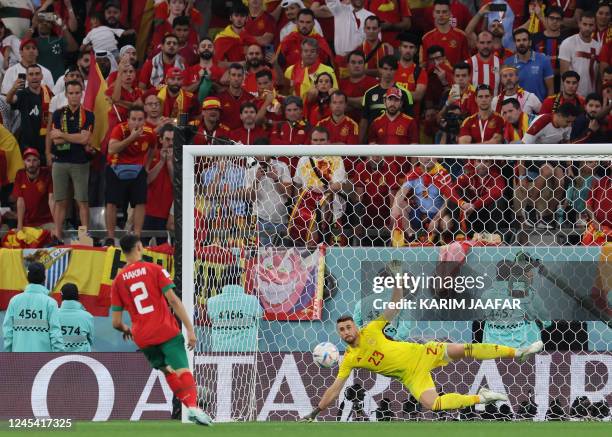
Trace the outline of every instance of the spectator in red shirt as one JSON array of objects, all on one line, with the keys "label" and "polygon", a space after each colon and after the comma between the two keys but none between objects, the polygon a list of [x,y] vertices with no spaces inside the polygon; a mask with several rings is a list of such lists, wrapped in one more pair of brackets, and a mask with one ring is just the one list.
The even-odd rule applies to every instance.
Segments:
[{"label": "spectator in red shirt", "polygon": [[505,122],[503,134],[504,140],[507,144],[516,143],[521,143],[523,138],[529,127],[529,115],[523,112],[522,113],[519,101],[515,98],[508,98],[503,100],[500,113]]},{"label": "spectator in red shirt", "polygon": [[177,36],[173,34],[163,36],[161,52],[145,62],[141,70],[139,80],[139,87],[145,90],[152,87],[157,87],[161,85],[168,70],[174,66],[185,71],[185,66],[182,58],[178,53],[179,44]]},{"label": "spectator in red shirt", "polygon": [[318,54],[318,62],[328,63],[332,58],[332,52],[325,39],[314,30],[315,19],[314,14],[310,9],[303,9],[298,13],[297,22],[297,27],[298,31],[290,33],[281,43],[279,49],[279,57],[278,62],[283,68],[291,65],[298,64],[302,61],[302,43],[305,38],[312,38],[317,40],[319,49]]},{"label": "spectator in red shirt", "polygon": [[448,61],[445,56],[443,47],[433,45],[427,49],[428,59],[427,68],[428,80],[425,97],[425,104],[427,108],[437,108],[444,92],[449,90],[454,80],[453,68]]},{"label": "spectator in red shirt", "polygon": [[382,157],[376,156],[370,156],[364,160],[357,162],[350,178],[353,184],[356,199],[355,212],[358,217],[355,232],[360,241],[360,245],[372,244],[382,246],[386,245],[386,239],[382,237],[381,231],[389,226],[389,218],[391,214],[391,197],[400,187],[400,177],[402,170],[398,163],[392,160],[386,160]]},{"label": "spectator in red shirt", "polygon": [[409,4],[409,0],[365,0],[364,8],[373,13],[382,21],[382,40],[392,45],[397,46],[397,36],[399,32],[408,31],[411,27],[412,23],[411,19],[412,15]]},{"label": "spectator in red shirt", "polygon": [[[282,97],[278,95],[274,87],[273,78],[273,74],[270,70],[264,69],[256,73],[257,93],[257,97],[253,100],[258,109],[256,124],[270,126],[274,123],[284,120]],[[301,105],[303,100],[299,99]]]},{"label": "spectator in red shirt", "polygon": [[483,84],[478,86],[476,93],[476,99],[479,110],[478,113],[471,116],[464,120],[459,133],[459,144],[468,144],[472,143],[485,144],[501,144],[503,136],[504,121],[499,114],[495,113],[491,108],[492,94],[489,86]]},{"label": "spectator in red shirt", "polygon": [[269,135],[264,129],[256,125],[257,108],[254,103],[249,101],[242,104],[240,108],[240,119],[243,125],[236,129],[232,129],[230,136],[230,139],[236,142],[246,145],[252,145],[256,139],[265,138],[267,139]]},{"label": "spectator in red shirt", "polygon": [[229,25],[215,36],[214,43],[215,62],[222,68],[226,68],[232,63],[244,61],[246,46],[257,43],[254,37],[253,38],[245,28],[249,12],[246,6],[241,2],[235,2],[229,19],[231,24]]},{"label": "spectator in red shirt", "polygon": [[198,36],[196,31],[191,27],[191,23],[189,17],[181,15],[174,18],[171,25],[166,21],[160,26],[155,28],[155,32],[151,44],[151,55],[155,55],[159,52],[159,48],[165,35],[170,34],[175,34],[179,41],[178,52],[183,58],[187,66],[191,66],[197,62],[197,57],[195,51],[198,44]]},{"label": "spectator in red shirt", "polygon": [[561,92],[547,97],[544,100],[540,109],[539,114],[551,114],[556,111],[557,108],[564,103],[568,102],[574,105],[582,108],[585,104],[584,98],[577,93],[580,80],[580,75],[574,71],[570,70],[563,73],[561,77]]},{"label": "spectator in red shirt", "polygon": [[202,104],[202,120],[198,127],[197,132],[193,140],[194,144],[198,144],[209,145],[213,143],[214,139],[219,138],[229,139],[231,132],[227,126],[220,122],[221,114],[221,103],[219,99],[215,97],[207,97]]},{"label": "spectator in red shirt", "polygon": [[467,39],[463,31],[452,27],[451,22],[451,9],[449,0],[434,0],[434,6],[433,13],[435,25],[435,29],[427,33],[423,37],[423,44],[421,50],[421,62],[427,63],[427,49],[433,45],[438,45],[443,47],[448,60],[453,65],[469,57],[469,48]]},{"label": "spectator in red shirt", "polygon": [[182,89],[184,72],[177,68],[173,67],[167,71],[166,80],[166,85],[160,87],[157,94],[160,99],[162,106],[162,116],[177,120],[182,116],[186,116],[190,119],[194,118],[198,115],[199,107],[197,100],[193,94]]},{"label": "spectator in red shirt", "polygon": [[274,79],[274,73],[270,65],[266,60],[261,46],[254,44],[247,47],[245,69],[246,75],[244,83],[244,89],[251,94],[256,94],[258,90],[257,83],[257,74],[261,71],[267,70],[271,72]]},{"label": "spectator in red shirt", "polygon": [[392,86],[387,89],[384,102],[385,106],[385,112],[374,120],[369,130],[369,144],[414,144],[418,143],[418,129],[413,118],[405,114],[400,111],[402,104],[402,92],[397,88]]},{"label": "spectator in red shirt", "polygon": [[13,187],[12,198],[16,201],[17,207],[17,231],[22,230],[24,226],[31,227],[41,227],[48,230],[54,230],[54,223],[52,213],[54,203],[53,200],[53,187],[51,173],[48,167],[41,167],[40,156],[39,152],[33,148],[28,148],[23,152],[24,168],[17,171]]},{"label": "spectator in red shirt", "polygon": [[[454,82],[449,91],[446,100],[446,105],[457,104],[461,109],[461,111],[464,116],[469,116],[474,114],[478,111],[478,107],[476,103],[476,88],[470,84],[470,78],[471,70],[469,64],[461,62],[453,66],[453,80]],[[444,108],[441,114],[444,115]]]},{"label": "spectator in red shirt", "polygon": [[228,72],[229,78],[229,85],[228,89],[220,93],[218,97],[221,102],[222,110],[222,122],[232,130],[238,128],[242,125],[240,118],[240,111],[243,104],[252,100],[252,95],[245,91],[243,87],[244,77],[244,69],[242,65],[235,63],[230,65]]},{"label": "spectator in red shirt", "polygon": [[146,126],[153,129],[157,134],[163,125],[175,123],[172,119],[162,116],[162,104],[161,100],[156,92],[153,90],[148,92],[144,96],[144,108],[146,115]]},{"label": "spectator in red shirt", "polygon": [[185,82],[183,87],[185,90],[195,94],[200,102],[214,92],[215,84],[218,84],[223,76],[225,70],[215,64],[213,60],[214,54],[214,47],[212,39],[208,37],[204,37],[200,42],[198,46],[198,51],[199,63],[188,68],[185,73]]},{"label": "spectator in red shirt", "polygon": [[493,160],[477,159],[463,167],[465,172],[457,180],[458,193],[464,202],[460,205],[462,225],[465,219],[465,229],[471,238],[475,232],[496,232],[503,217],[503,211],[497,202],[501,199],[506,186],[505,182],[499,171],[495,171]]},{"label": "spectator in red shirt", "polygon": [[347,96],[341,91],[335,91],[331,94],[330,101],[330,105],[331,115],[320,120],[317,125],[324,127],[329,131],[329,140],[330,144],[357,144],[359,139],[359,125],[352,119],[346,115],[347,103]]},{"label": "spectator in red shirt", "polygon": [[106,95],[110,98],[111,104],[108,113],[108,128],[110,133],[115,126],[120,123],[126,121],[128,109],[134,104],[142,105],[143,90],[136,86],[136,72],[134,66],[129,62],[129,58],[125,56],[118,65],[117,75],[112,87],[109,86],[106,91]]},{"label": "spectator in red shirt", "polygon": [[326,72],[322,72],[317,76],[313,85],[306,95],[306,110],[308,122],[312,125],[316,125],[318,121],[330,115],[331,114],[330,103],[331,93],[334,91],[333,86],[333,80],[332,75]]},{"label": "spectator in red shirt", "polygon": [[[160,147],[154,149],[152,159],[147,167],[147,182],[148,186],[147,191],[156,195],[148,196],[145,211],[145,215],[143,229],[148,230],[166,231],[173,200],[173,183],[172,181],[174,173],[173,160],[173,149],[174,127],[168,124],[161,127],[159,134]],[[166,241],[166,238],[156,237],[156,243],[161,244]]]},{"label": "spectator in red shirt", "polygon": [[374,77],[366,75],[365,64],[366,57],[362,51],[353,51],[347,56],[348,78],[339,80],[339,89],[347,95],[349,110],[349,115],[355,120],[361,120],[362,116],[362,108],[363,96],[368,89],[378,84],[378,80]]},{"label": "spectator in red shirt", "polygon": [[[284,120],[274,124],[270,139],[272,145],[304,145],[309,143],[310,125],[304,120],[303,113],[303,102],[301,98],[297,96],[288,96],[283,100],[283,105]],[[292,175],[294,174],[300,156],[295,157],[280,157],[279,160],[287,164]]]},{"label": "spectator in red shirt", "polygon": [[245,25],[245,29],[255,40],[258,45],[263,46],[272,42],[274,38],[274,32],[276,29],[276,23],[273,17],[265,11],[263,0],[249,0],[248,3],[249,16]]},{"label": "spectator in red shirt", "polygon": [[111,134],[107,160],[109,164],[106,168],[105,178],[106,182],[106,222],[108,237],[104,245],[110,246],[114,245],[117,209],[118,206],[127,206],[128,201],[134,209],[134,233],[139,236],[143,227],[147,197],[147,175],[145,166],[155,148],[157,139],[153,130],[145,125],[145,112],[142,106],[132,106],[128,112],[128,121],[115,126]]},{"label": "spectator in red shirt", "polygon": [[[365,40],[359,48],[364,55],[366,68],[364,73],[374,78],[378,76],[378,66],[381,59],[385,56],[393,54],[394,50],[392,45],[386,42],[381,41],[380,37],[382,24],[381,20],[377,15],[373,15],[366,18],[364,25]],[[350,54],[347,56],[347,60]]]},{"label": "spectator in red shirt", "polygon": [[594,179],[591,188],[587,202],[587,213],[591,221],[591,225],[598,229],[603,230],[608,236],[608,241],[612,240],[612,212],[612,176],[609,174],[610,168],[607,169],[608,174],[601,178]]},{"label": "spectator in red shirt", "polygon": [[398,68],[395,74],[395,82],[407,89],[411,92],[414,100],[414,114],[416,119],[420,119],[420,103],[424,96],[428,82],[427,70],[416,65],[415,58],[420,42],[418,36],[408,33],[402,33],[397,37],[400,42],[399,47],[399,53]]}]

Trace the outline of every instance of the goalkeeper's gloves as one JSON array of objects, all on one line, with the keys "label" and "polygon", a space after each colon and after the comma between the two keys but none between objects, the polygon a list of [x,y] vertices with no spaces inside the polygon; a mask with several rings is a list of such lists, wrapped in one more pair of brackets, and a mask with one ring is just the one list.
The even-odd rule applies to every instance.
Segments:
[{"label": "goalkeeper's gloves", "polygon": [[309,423],[315,421],[315,420],[317,416],[321,411],[321,408],[317,407],[311,413],[306,416],[302,417],[299,421]]}]

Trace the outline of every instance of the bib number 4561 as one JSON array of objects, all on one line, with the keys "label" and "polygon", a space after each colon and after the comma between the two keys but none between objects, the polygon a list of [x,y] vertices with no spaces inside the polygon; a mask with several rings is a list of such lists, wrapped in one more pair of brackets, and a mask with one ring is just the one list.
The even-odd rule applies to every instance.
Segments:
[{"label": "bib number 4561", "polygon": [[143,301],[148,298],[148,292],[145,283],[141,281],[135,283],[130,286],[130,293],[140,293],[134,295],[134,303],[136,307],[139,314],[146,314],[150,313],[154,311],[153,305],[144,306]]}]

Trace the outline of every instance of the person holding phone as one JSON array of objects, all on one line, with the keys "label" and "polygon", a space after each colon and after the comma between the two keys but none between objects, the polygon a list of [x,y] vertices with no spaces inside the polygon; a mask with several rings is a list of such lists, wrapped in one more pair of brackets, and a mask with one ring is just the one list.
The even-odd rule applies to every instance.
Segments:
[{"label": "person holding phone", "polygon": [[18,139],[21,150],[31,147],[37,150],[41,156],[42,165],[46,165],[45,152],[45,139],[50,111],[49,113],[50,102],[53,95],[51,89],[43,83],[43,76],[42,67],[38,65],[31,65],[27,67],[27,86],[26,81],[23,77],[17,79],[6,95],[6,100],[11,106],[12,110],[19,110],[21,121],[21,128]]},{"label": "person holding phone", "polygon": [[[0,94],[6,96],[9,91],[15,84],[15,83],[19,78],[19,74],[26,74],[26,67],[37,64],[39,54],[37,42],[33,39],[22,39],[20,46],[20,51],[21,61],[6,70],[0,89]],[[39,66],[42,72],[42,83],[50,89],[54,88],[54,82],[52,74],[48,69],[43,66]],[[25,88],[25,78],[24,82],[19,85],[21,88]]]}]

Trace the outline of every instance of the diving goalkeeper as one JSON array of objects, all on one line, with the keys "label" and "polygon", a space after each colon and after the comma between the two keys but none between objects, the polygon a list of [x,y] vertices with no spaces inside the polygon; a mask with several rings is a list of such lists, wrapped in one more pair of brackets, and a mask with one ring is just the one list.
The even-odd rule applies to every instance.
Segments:
[{"label": "diving goalkeeper", "polygon": [[[434,342],[421,344],[389,340],[383,333],[384,328],[397,314],[399,310],[386,309],[380,317],[367,324],[362,330],[358,329],[352,317],[344,316],[337,320],[337,331],[342,340],[348,345],[335,381],[326,391],[315,409],[301,420],[313,421],[319,413],[331,405],[339,395],[353,368],[363,368],[382,375],[398,379],[425,408],[435,411],[465,408],[473,405],[508,400],[505,395],[483,388],[475,395],[450,393],[439,396],[429,371],[445,365],[451,361],[467,357],[482,360],[498,358],[514,358],[524,361],[531,355],[541,351],[544,345],[540,340],[524,348],[515,349],[507,346],[492,344],[461,344]],[[400,302],[404,290],[395,287],[391,298],[392,302]],[[398,262],[392,262],[388,272],[393,276],[400,272],[402,265]]]}]

